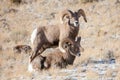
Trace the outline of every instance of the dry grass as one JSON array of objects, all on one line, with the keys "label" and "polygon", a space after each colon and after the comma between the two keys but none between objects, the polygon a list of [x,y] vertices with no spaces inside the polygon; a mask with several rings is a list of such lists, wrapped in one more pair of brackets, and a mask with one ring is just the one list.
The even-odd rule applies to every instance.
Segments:
[{"label": "dry grass", "polygon": [[[23,2],[19,5],[10,4],[12,3],[9,1],[3,0],[1,1],[0,2],[0,78],[3,80],[10,80],[14,79],[16,80],[20,79],[24,80],[39,79],[50,79],[54,80],[58,79],[63,80],[80,80],[83,78],[80,73],[85,73],[87,79],[89,80],[93,80],[93,76],[95,80],[96,80],[100,79],[99,74],[91,70],[86,70],[86,72],[82,72],[83,68],[80,64],[88,63],[90,59],[94,59],[97,60],[102,59],[106,59],[109,51],[111,51],[116,62],[116,64],[120,64],[120,51],[119,47],[120,43],[120,3],[116,4],[116,0],[105,0],[96,2],[96,0],[84,0],[86,2],[84,5],[83,0],[65,0],[61,1],[55,0],[36,0],[31,2],[31,0],[26,0],[26,2]],[[82,36],[82,40],[81,44],[83,47],[85,51],[81,53],[81,56],[76,58],[75,62],[73,66],[68,66],[67,69],[51,69],[47,71],[38,72],[38,73],[31,74],[27,72],[28,56],[30,55],[26,54],[14,54],[12,51],[13,46],[17,45],[18,44],[29,44],[30,39],[30,35],[33,29],[38,26],[41,25],[56,24],[60,23],[60,16],[59,12],[65,9],[77,10],[81,8],[85,10],[87,17],[88,23],[85,23],[82,17],[80,19],[80,30],[79,35]],[[108,69],[104,75],[106,79],[111,76],[113,72],[117,71],[117,76],[116,74],[115,80],[119,80],[119,77],[120,71],[117,66],[115,70]],[[92,1],[94,2],[89,2]]]},{"label": "dry grass", "polygon": [[86,75],[88,80],[98,80],[99,79],[99,75],[95,72],[89,70]]}]

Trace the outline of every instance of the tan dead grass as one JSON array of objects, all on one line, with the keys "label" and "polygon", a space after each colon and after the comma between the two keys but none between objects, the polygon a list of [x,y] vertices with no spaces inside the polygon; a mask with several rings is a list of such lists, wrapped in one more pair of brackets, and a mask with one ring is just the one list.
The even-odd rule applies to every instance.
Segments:
[{"label": "tan dead grass", "polygon": [[103,76],[107,78],[113,77],[112,76],[114,70],[111,70],[109,69],[105,72],[107,73]]},{"label": "tan dead grass", "polygon": [[115,80],[119,80],[120,78],[120,70],[117,74],[116,78],[115,79]]},{"label": "tan dead grass", "polygon": [[[36,0],[38,1],[31,4],[22,4],[18,6],[11,4],[9,1],[3,0],[2,4],[0,1],[0,15],[3,15],[0,18],[8,20],[5,22],[10,25],[9,26],[10,30],[4,29],[3,27],[1,28],[2,23],[3,25],[3,20],[0,24],[0,46],[2,46],[2,49],[0,51],[0,66],[3,70],[0,71],[0,73],[3,72],[2,75],[6,75],[7,79],[12,79],[16,77],[27,76],[25,77],[30,77],[33,75],[27,72],[27,66],[28,58],[26,55],[22,54],[14,54],[12,51],[13,46],[17,44],[27,44],[29,43],[30,35],[35,27],[39,27],[37,26],[42,25],[55,24],[60,23],[59,15],[60,17],[59,11],[61,11],[65,9],[77,10],[80,8],[84,9],[86,13],[88,21],[88,23],[84,22],[82,16],[80,19],[81,24],[80,31],[79,35],[82,36],[82,40],[83,40],[81,43],[85,51],[81,53],[81,56],[76,58],[74,65],[66,68],[71,70],[74,68],[78,68],[78,75],[81,71],[81,64],[86,62],[89,61],[89,58],[96,58],[94,59],[104,58],[107,52],[110,50],[112,51],[116,60],[116,63],[120,63],[120,51],[119,47],[120,41],[120,14],[119,16],[120,11],[120,7],[115,5],[114,2],[117,0],[108,0],[110,1],[105,0],[105,2],[98,2],[100,3],[95,2],[91,3],[81,4],[81,1],[76,2],[73,0],[68,0],[58,1],[54,0],[50,1],[44,0]],[[51,70],[39,72],[43,75],[51,75],[53,78],[53,80],[59,78],[56,76],[60,76],[61,78],[65,76],[72,75],[64,72],[60,73],[62,71],[58,69],[49,69]],[[99,79],[99,77],[97,73],[89,70],[86,75],[88,80]],[[106,77],[110,77],[113,70],[108,70],[106,74],[105,75]],[[17,12],[5,12],[11,10],[9,9],[14,9],[19,11]],[[117,75],[116,79],[118,80],[120,79],[119,74],[120,76],[120,72],[118,72]],[[55,13],[55,18],[51,18],[51,13]],[[14,64],[14,68],[10,68],[10,64]],[[80,78],[77,79],[81,79],[81,76]],[[16,61],[13,60],[16,59]],[[119,68],[118,71],[120,71]]]},{"label": "tan dead grass", "polygon": [[86,72],[87,79],[90,80],[98,80],[99,79],[99,75],[95,72],[90,70]]}]

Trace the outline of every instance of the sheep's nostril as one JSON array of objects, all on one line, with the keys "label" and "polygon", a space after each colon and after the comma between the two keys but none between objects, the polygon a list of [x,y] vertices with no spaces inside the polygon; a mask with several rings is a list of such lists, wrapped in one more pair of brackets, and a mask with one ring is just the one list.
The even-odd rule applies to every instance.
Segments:
[{"label": "sheep's nostril", "polygon": [[77,56],[80,56],[82,54],[78,53]]}]

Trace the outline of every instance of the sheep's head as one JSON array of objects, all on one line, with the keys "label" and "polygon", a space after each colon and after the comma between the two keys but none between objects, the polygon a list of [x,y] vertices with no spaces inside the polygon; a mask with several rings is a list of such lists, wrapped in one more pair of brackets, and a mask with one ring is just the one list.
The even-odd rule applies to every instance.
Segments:
[{"label": "sheep's head", "polygon": [[84,50],[83,49],[80,44],[81,38],[82,37],[77,37],[77,39],[75,40],[65,39],[65,41],[64,41],[62,46],[65,51],[70,53],[71,55],[76,56],[80,56],[81,55],[80,52]]},{"label": "sheep's head", "polygon": [[63,23],[67,23],[72,26],[75,27],[79,27],[79,18],[82,16],[84,19],[86,23],[87,21],[86,16],[84,10],[80,9],[78,10],[79,11],[73,12],[70,10],[64,10],[62,13],[62,21]]}]

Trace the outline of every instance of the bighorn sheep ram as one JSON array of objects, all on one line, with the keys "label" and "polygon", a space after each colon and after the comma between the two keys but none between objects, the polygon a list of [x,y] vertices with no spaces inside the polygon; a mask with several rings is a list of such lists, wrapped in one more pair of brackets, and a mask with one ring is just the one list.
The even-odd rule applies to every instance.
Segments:
[{"label": "bighorn sheep ram", "polygon": [[80,47],[81,47],[80,43],[81,37],[78,37],[76,41],[68,39],[68,38],[63,40],[62,45],[62,46],[66,52],[66,53],[61,52],[59,49],[60,48],[55,48],[54,50],[49,53],[42,55],[42,54],[38,56],[31,62],[30,63],[28,67],[28,71],[32,72],[33,71],[37,71],[45,69],[49,69],[51,67],[56,68],[54,67],[62,68],[66,68],[67,65],[72,65],[75,59],[75,56],[79,56],[81,55],[80,52],[81,51]]},{"label": "bighorn sheep ram", "polygon": [[[70,10],[64,10],[62,13],[62,19],[60,19],[64,22],[62,24],[58,25],[57,25],[41,26],[35,29],[32,34],[31,37],[31,41],[33,45],[33,52],[30,58],[30,62],[37,56],[42,53],[45,49],[59,44],[59,49],[63,52],[65,53],[65,51],[61,46],[62,40],[66,38],[72,39],[74,40],[77,35],[79,31],[79,17],[82,16],[83,16],[83,17],[85,21],[86,22],[87,22],[85,13],[84,12],[82,9],[77,10],[79,11],[73,12]],[[39,50],[39,54],[38,52]]]}]

